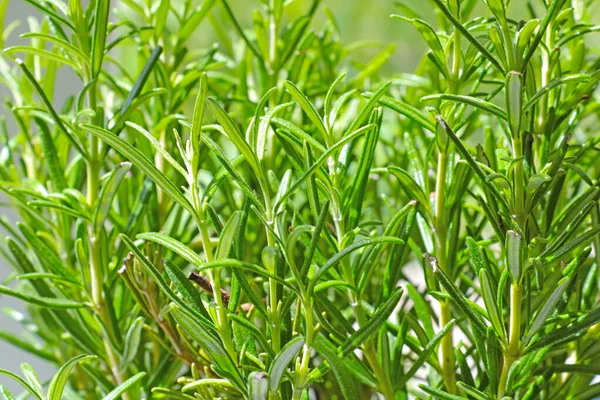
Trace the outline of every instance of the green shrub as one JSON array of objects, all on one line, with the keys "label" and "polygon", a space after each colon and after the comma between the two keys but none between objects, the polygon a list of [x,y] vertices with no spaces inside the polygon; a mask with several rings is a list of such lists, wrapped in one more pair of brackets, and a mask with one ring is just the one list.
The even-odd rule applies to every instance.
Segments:
[{"label": "green shrub", "polygon": [[[0,250],[14,272],[5,278],[0,293],[26,301],[29,315],[19,320],[28,334],[20,338],[0,329],[1,338],[61,367],[49,385],[38,380],[30,365],[22,364],[23,378],[2,369],[37,399],[308,399],[425,398],[448,399],[591,399],[600,397],[600,368],[599,219],[598,106],[594,92],[600,78],[598,49],[586,46],[587,34],[599,29],[590,23],[593,1],[533,0],[526,14],[508,17],[509,0],[432,0],[436,20],[426,21],[405,5],[396,4],[397,24],[411,24],[429,46],[414,74],[383,75],[382,68],[395,50],[391,44],[365,63],[350,62],[348,51],[363,44],[344,45],[326,1],[254,0],[251,27],[237,23],[242,10],[226,0],[97,1],[25,0],[41,12],[41,20],[31,19],[22,45],[6,48],[0,59],[2,82],[11,92],[3,107],[15,124],[1,124],[0,186],[20,222],[0,221],[9,235]],[[58,105],[57,73],[69,69],[75,95]],[[199,49],[195,35],[201,25],[219,44]],[[324,25],[312,21],[316,14],[327,16]],[[1,1],[0,19],[4,19],[8,1]],[[8,23],[1,47],[14,24]]]}]

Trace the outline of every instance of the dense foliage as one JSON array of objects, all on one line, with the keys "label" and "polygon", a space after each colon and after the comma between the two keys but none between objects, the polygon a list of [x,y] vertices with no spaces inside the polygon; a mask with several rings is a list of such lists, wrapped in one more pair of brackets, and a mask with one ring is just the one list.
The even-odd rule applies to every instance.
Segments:
[{"label": "dense foliage", "polygon": [[[1,338],[61,367],[51,382],[40,382],[30,365],[22,364],[22,376],[1,369],[0,373],[17,380],[34,399],[329,399],[404,398],[469,399],[591,399],[600,397],[600,365],[599,221],[598,104],[594,92],[600,78],[598,49],[586,46],[587,34],[600,29],[592,23],[592,0],[532,0],[525,15],[512,16],[508,0],[431,0],[436,20],[425,21],[418,10],[389,1],[397,23],[413,25],[429,47],[414,73],[385,75],[380,71],[394,51],[393,43],[365,62],[350,61],[349,52],[363,44],[344,44],[325,0],[253,0],[252,26],[241,26],[235,0],[94,1],[24,0],[39,10],[41,19],[28,19],[30,32],[1,54],[2,83],[11,92],[3,107],[12,124],[1,123],[0,188],[20,221],[0,220],[8,235],[0,251],[15,272],[4,278],[0,293],[27,302],[27,316],[9,311],[26,333],[19,337],[0,329]],[[57,73],[69,69],[77,94],[58,105]],[[200,26],[209,29],[219,43],[199,49],[193,37]],[[5,20],[2,48],[15,24]],[[0,2],[0,20],[5,19],[7,0]],[[318,14],[328,18],[322,27],[312,20]]]}]

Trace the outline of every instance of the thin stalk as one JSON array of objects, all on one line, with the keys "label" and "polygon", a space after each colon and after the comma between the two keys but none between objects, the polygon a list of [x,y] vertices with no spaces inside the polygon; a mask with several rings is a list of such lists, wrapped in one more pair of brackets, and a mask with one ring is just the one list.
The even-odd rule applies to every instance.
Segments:
[{"label": "thin stalk", "polygon": [[[234,360],[237,358],[232,338],[231,331],[227,314],[227,307],[224,306],[221,291],[222,286],[220,276],[221,268],[217,268],[208,270],[209,278],[212,282],[213,296],[217,304],[217,318],[216,325],[228,353]],[[205,205],[200,203],[198,188],[194,183],[192,188],[194,208],[197,210],[198,214],[197,224],[199,228],[206,261],[211,263],[214,259],[212,245],[208,231],[208,225],[206,219],[206,212]]]},{"label": "thin stalk", "polygon": [[[111,320],[107,311],[106,307],[103,284],[104,279],[101,258],[100,244],[96,234],[96,227],[91,224],[88,226],[89,240],[92,301],[97,315],[107,327],[108,335],[114,332]],[[99,139],[95,136],[90,137],[90,157],[87,164],[87,200],[91,207],[95,205],[99,195],[99,187],[101,168],[101,162],[99,158]],[[115,380],[117,385],[122,384],[125,380],[124,375],[120,368],[120,358],[114,351],[110,343],[111,338],[106,336],[103,339],[104,346],[108,357],[108,365]],[[97,89],[96,84],[93,84],[89,91],[89,103],[91,109],[97,110]],[[123,393],[123,400],[130,400],[131,398],[128,392]],[[102,123],[97,115],[95,124],[101,125]]]},{"label": "thin stalk", "polygon": [[[515,175],[514,184],[515,191],[514,206],[514,215],[522,231],[525,232],[526,215],[525,204],[524,181],[524,175],[523,160],[515,163],[514,171]],[[517,132],[513,141],[513,154],[515,159],[522,157],[523,153],[522,139]]]},{"label": "thin stalk", "polygon": [[[449,274],[447,263],[447,245],[446,247],[447,234],[445,204],[446,196],[446,180],[448,165],[448,155],[445,151],[440,151],[438,157],[438,167],[436,181],[435,223],[436,253],[439,267],[444,273]],[[455,364],[452,332],[450,332],[442,338],[440,345],[440,362],[442,369],[442,374],[447,391],[453,394],[457,393],[456,380]],[[442,300],[440,303],[440,328],[445,327],[452,319],[450,302]]]},{"label": "thin stalk", "polygon": [[499,385],[498,395],[498,399],[500,399],[505,395],[508,373],[511,367],[519,358],[520,346],[520,340],[522,293],[522,289],[515,281],[511,285],[510,308],[509,342],[504,357],[504,362]]},{"label": "thin stalk", "polygon": [[[374,339],[370,339],[363,346],[363,352],[379,384],[377,390],[387,399],[393,399],[395,395],[394,389],[385,372],[379,362],[377,354],[377,350]],[[356,295],[354,290],[348,288],[347,292],[355,317],[360,328],[367,324],[367,318],[360,304],[360,300]],[[344,236],[342,220],[340,210],[341,210],[338,198],[334,196],[333,208],[334,216],[333,216],[336,227],[338,245],[341,252],[341,246]],[[346,259],[341,260],[342,277],[345,282],[349,284],[353,289],[356,285],[351,267]]]}]

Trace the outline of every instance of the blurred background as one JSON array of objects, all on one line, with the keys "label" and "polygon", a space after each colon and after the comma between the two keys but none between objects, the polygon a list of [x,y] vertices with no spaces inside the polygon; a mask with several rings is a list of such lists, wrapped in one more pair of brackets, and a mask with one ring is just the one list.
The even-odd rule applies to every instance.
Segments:
[{"label": "blurred background", "polygon": [[[392,44],[396,46],[394,54],[382,71],[389,76],[413,71],[423,54],[426,47],[424,41],[410,24],[390,19],[390,14],[399,12],[393,0],[322,0],[322,4],[312,27],[318,31],[326,19],[325,8],[329,9],[337,22],[343,43],[347,45],[357,41],[373,43],[356,51],[351,59],[356,62],[366,62],[387,45]],[[41,360],[33,357],[0,340],[0,368],[18,372],[20,362],[30,362],[43,380],[50,379],[56,368]],[[11,34],[7,42],[8,46],[28,43],[23,39],[19,39],[19,35],[29,30],[27,19],[39,17],[35,8],[23,0],[0,0],[9,2],[6,17],[5,26],[17,20],[22,22]],[[228,0],[243,27],[250,27],[251,17],[251,10],[261,6],[261,0]],[[400,2],[410,7],[435,26],[435,19],[430,2],[426,0],[404,0]],[[60,105],[67,96],[80,90],[66,72],[60,76],[56,86],[64,91],[54,99]],[[195,39],[198,47],[207,47],[214,39],[207,22],[198,32]],[[20,334],[19,327],[5,312],[0,312],[0,328]],[[513,0],[510,6],[510,14],[523,19],[526,2],[522,0]],[[23,311],[23,303],[4,296],[0,298],[0,309],[10,308]],[[292,2],[290,13],[303,13],[311,2],[307,0],[299,0]],[[19,392],[17,385],[4,376],[0,376],[0,383],[5,385],[12,391]],[[4,261],[0,261],[0,280],[4,280],[9,274],[10,270]],[[127,17],[128,12],[127,7],[113,0],[113,7]],[[2,212],[15,222],[15,215],[2,203]],[[0,114],[6,116],[9,121],[9,127],[14,126],[7,113],[2,107]],[[0,85],[0,97],[4,98],[9,93]],[[213,11],[218,18],[222,14],[218,5]],[[537,9],[542,1],[533,0]],[[481,1],[477,6],[481,11],[484,7]],[[230,36],[235,37],[233,29]],[[144,0],[147,4],[153,0]]]}]

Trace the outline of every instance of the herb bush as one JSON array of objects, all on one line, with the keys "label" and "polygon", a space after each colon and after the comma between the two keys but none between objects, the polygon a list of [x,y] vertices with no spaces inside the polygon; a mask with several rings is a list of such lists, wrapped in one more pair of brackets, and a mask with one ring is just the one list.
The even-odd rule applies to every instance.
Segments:
[{"label": "herb bush", "polygon": [[[600,78],[598,50],[586,45],[587,34],[599,30],[591,21],[591,1],[533,0],[524,15],[508,18],[508,0],[432,0],[436,20],[421,20],[419,10],[396,4],[397,24],[412,24],[430,47],[413,74],[383,76],[381,69],[394,51],[390,45],[365,64],[350,62],[334,18],[320,1],[253,1],[252,26],[241,26],[233,0],[123,1],[118,13],[109,1],[26,0],[42,13],[18,46],[6,48],[1,56],[2,82],[11,92],[3,107],[16,128],[2,124],[1,188],[20,221],[0,220],[8,235],[0,251],[15,272],[4,278],[0,293],[26,301],[29,315],[19,319],[28,334],[21,337],[0,330],[3,339],[61,367],[51,382],[40,382],[30,365],[22,364],[22,375],[1,369],[36,399],[309,399],[424,398],[447,399],[591,399],[600,397],[600,368],[599,217],[598,106],[593,93]],[[59,105],[55,100],[57,72],[70,69],[78,94]],[[200,25],[212,30],[219,44],[200,49],[190,38]],[[305,9],[300,18],[288,16],[291,5]],[[312,21],[317,12],[328,16],[322,27]],[[0,13],[4,18],[8,1],[1,2]],[[8,22],[2,42],[14,26]],[[14,397],[3,387],[6,400]]]}]

